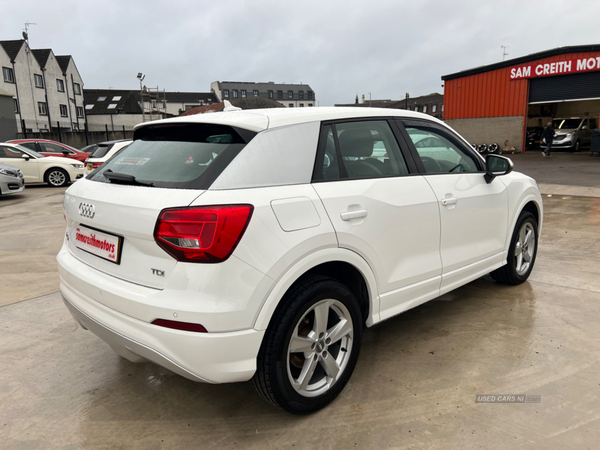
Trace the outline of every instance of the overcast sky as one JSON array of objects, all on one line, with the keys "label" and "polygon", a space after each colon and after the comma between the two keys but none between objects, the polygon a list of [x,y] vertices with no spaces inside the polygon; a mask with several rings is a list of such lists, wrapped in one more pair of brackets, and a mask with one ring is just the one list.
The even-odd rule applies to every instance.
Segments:
[{"label": "overcast sky", "polygon": [[407,91],[413,97],[443,91],[441,76],[502,60],[502,45],[507,46],[508,59],[562,46],[600,44],[600,0],[539,1],[517,0],[492,1],[480,0],[397,0],[345,1],[225,0],[164,1],[158,0],[54,0],[3,0],[0,9],[0,40],[20,39],[26,21],[37,23],[29,28],[30,45],[34,48],[52,48],[56,55],[72,55],[87,88],[139,89],[138,72],[146,74],[145,85],[166,90],[208,92],[212,81],[268,81],[310,84],[321,106],[353,102],[356,94],[375,99],[402,99]]}]

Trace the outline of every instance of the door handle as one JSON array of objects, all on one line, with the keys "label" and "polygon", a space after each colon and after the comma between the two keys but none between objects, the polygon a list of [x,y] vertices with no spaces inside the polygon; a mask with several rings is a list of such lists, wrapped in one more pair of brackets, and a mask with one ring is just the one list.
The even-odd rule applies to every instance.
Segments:
[{"label": "door handle", "polygon": [[441,204],[445,206],[454,205],[458,202],[458,198],[452,197],[454,198],[445,198],[441,200]]},{"label": "door handle", "polygon": [[342,220],[347,221],[354,219],[362,218],[366,217],[368,213],[367,210],[359,210],[357,211],[352,211],[344,212],[340,214]]}]

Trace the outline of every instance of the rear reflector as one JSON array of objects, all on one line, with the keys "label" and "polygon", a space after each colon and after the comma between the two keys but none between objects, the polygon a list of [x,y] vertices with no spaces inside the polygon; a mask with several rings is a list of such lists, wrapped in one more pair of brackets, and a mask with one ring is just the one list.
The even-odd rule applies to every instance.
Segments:
[{"label": "rear reflector", "polygon": [[178,261],[201,263],[216,263],[224,261],[231,255],[244,234],[253,212],[253,205],[218,205],[210,206],[168,209],[161,211],[154,232],[154,237],[157,244]]},{"label": "rear reflector", "polygon": [[152,324],[168,328],[180,330],[184,331],[201,332],[206,333],[207,331],[204,326],[200,325],[201,324],[183,322],[167,320],[163,319],[155,319]]}]

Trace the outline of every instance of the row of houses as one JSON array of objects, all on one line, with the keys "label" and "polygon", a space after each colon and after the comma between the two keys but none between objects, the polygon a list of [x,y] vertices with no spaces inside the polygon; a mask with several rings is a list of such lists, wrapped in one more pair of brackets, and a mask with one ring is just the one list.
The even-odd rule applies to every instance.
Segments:
[{"label": "row of houses", "polygon": [[83,92],[83,81],[71,55],[55,55],[51,49],[32,49],[26,40],[14,40],[10,41],[0,41],[0,65],[2,69],[2,82],[0,88],[12,96],[18,132],[25,130],[30,132],[49,131],[60,129],[72,131],[82,129],[85,123]]},{"label": "row of houses", "polygon": [[403,109],[428,114],[439,119],[443,119],[444,107],[444,95],[437,93],[432,93],[428,95],[416,97],[407,97],[401,100],[383,99],[369,100],[363,95],[361,99],[356,94],[355,102],[350,104],[337,104],[334,106],[357,107],[369,107],[386,108]]}]

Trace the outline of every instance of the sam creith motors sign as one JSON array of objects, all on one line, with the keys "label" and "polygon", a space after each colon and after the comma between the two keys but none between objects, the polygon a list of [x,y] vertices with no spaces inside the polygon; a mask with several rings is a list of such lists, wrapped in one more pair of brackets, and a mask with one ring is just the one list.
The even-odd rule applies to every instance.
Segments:
[{"label": "sam creith motors sign", "polygon": [[600,70],[600,56],[596,57],[584,58],[547,63],[541,63],[517,66],[511,68],[510,73],[510,79],[515,80],[529,78],[567,74],[584,72]]}]

